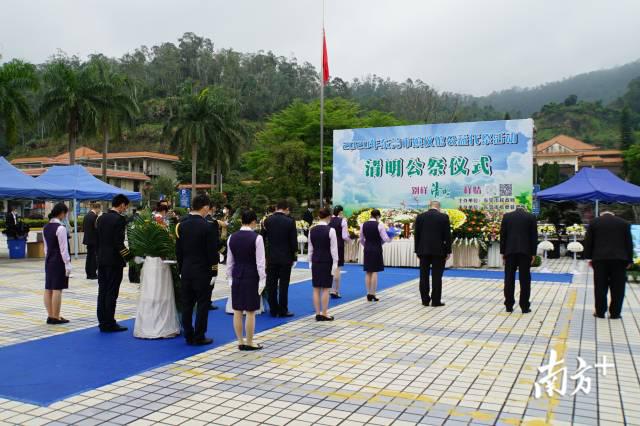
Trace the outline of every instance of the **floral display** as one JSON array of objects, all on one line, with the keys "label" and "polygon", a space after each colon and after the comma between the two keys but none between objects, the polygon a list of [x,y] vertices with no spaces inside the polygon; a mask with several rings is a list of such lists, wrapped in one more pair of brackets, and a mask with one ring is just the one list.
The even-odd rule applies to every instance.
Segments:
[{"label": "floral display", "polygon": [[357,216],[357,222],[360,226],[371,218],[371,213],[372,209],[367,209],[363,211]]},{"label": "floral display", "polygon": [[575,242],[570,242],[567,246],[567,250],[573,253],[578,253],[583,252],[584,248],[582,244],[574,241]]},{"label": "floral display", "polygon": [[392,221],[397,224],[399,223],[402,224],[410,224],[414,222],[415,222],[416,216],[416,215],[408,213],[400,213],[392,218]]},{"label": "floral display", "polygon": [[573,236],[581,236],[585,235],[586,231],[584,226],[580,224],[575,224],[566,228],[567,234]]},{"label": "floral display", "polygon": [[306,221],[302,220],[298,220],[294,223],[296,223],[296,229],[299,230],[306,230],[309,228],[309,224]]},{"label": "floral display", "polygon": [[487,242],[500,242],[500,237],[501,221],[497,220],[492,221],[487,223],[483,230],[484,234],[484,237]]},{"label": "floral display", "polygon": [[457,209],[443,209],[442,212],[448,215],[450,222],[452,230],[455,230],[461,227],[465,223],[467,216],[461,211]]},{"label": "floral display", "polygon": [[539,243],[537,247],[538,249],[538,251],[550,251],[554,250],[554,246],[552,242],[550,241],[543,241]]},{"label": "floral display", "polygon": [[556,229],[554,225],[548,224],[539,224],[538,227],[538,233],[541,234],[551,235],[556,233]]}]

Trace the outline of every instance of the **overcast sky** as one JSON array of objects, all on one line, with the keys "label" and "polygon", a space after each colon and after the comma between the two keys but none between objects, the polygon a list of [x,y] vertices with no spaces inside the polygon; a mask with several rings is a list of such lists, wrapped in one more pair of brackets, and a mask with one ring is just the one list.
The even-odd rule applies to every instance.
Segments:
[{"label": "overcast sky", "polygon": [[[326,0],[325,18],[331,75],[349,79],[374,74],[398,80],[421,79],[439,89],[480,95],[515,86],[528,87],[589,71],[620,65],[640,58],[640,0]],[[152,46],[165,41],[175,42],[184,32],[191,31],[211,39],[216,49],[229,48],[244,52],[265,50],[311,62],[319,68],[323,0],[0,0],[0,52],[3,62],[16,57],[39,63],[44,61],[58,49],[82,56],[98,52],[117,57],[142,45]]]}]

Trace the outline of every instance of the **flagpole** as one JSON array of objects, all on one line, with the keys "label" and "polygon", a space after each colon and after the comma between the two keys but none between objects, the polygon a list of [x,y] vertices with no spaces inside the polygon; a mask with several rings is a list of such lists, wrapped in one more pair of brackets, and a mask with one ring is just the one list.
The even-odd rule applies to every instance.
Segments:
[{"label": "flagpole", "polygon": [[322,5],[322,38],[321,61],[321,71],[320,104],[320,207],[324,208],[324,176],[323,163],[324,157],[323,153],[324,141],[324,87],[325,82],[324,67],[324,50],[325,36],[324,23],[325,1],[323,0]]}]

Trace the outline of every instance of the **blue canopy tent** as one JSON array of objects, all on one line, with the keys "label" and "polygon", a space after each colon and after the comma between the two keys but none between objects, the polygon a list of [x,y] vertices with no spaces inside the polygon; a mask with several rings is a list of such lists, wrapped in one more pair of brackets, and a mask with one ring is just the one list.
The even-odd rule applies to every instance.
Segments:
[{"label": "blue canopy tent", "polygon": [[0,198],[9,199],[73,199],[73,192],[70,188],[52,183],[38,180],[24,173],[8,162],[4,157],[0,157]]},{"label": "blue canopy tent", "polygon": [[583,168],[570,179],[560,184],[536,193],[537,199],[544,201],[552,201],[556,202],[569,201],[587,202],[592,201],[596,203],[595,213],[597,217],[600,202],[640,203],[640,187],[629,183],[619,178],[607,169]]},{"label": "blue canopy tent", "polygon": [[40,182],[63,186],[71,190],[71,197],[68,198],[73,200],[74,236],[74,240],[75,256],[77,257],[78,244],[77,229],[76,204],[78,200],[110,200],[115,196],[119,194],[123,194],[133,201],[141,201],[141,194],[138,192],[127,191],[117,187],[108,184],[95,177],[82,166],[78,165],[72,165],[70,166],[53,166],[35,180]]}]

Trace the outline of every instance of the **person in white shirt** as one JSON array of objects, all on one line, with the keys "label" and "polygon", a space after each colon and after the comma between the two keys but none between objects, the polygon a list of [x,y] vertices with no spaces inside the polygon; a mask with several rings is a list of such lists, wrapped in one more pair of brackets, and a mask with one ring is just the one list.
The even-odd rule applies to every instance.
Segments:
[{"label": "person in white shirt", "polygon": [[68,323],[68,320],[60,316],[61,304],[62,290],[68,288],[69,278],[71,271],[71,264],[66,227],[61,222],[67,217],[68,209],[64,203],[59,203],[54,206],[52,211],[49,215],[50,222],[45,226],[43,230],[45,254],[45,284],[44,303],[48,313],[47,324],[61,324]]},{"label": "person in white shirt", "polygon": [[316,321],[333,321],[333,316],[328,315],[329,291],[332,286],[334,276],[338,267],[339,259],[337,238],[335,230],[328,225],[331,218],[331,214],[328,208],[321,208],[318,214],[320,219],[319,223],[311,228],[309,232],[308,253],[309,263],[312,273],[313,301],[316,313]]},{"label": "person in white shirt", "polygon": [[[254,345],[253,340],[255,325],[256,311],[260,310],[261,295],[266,285],[265,250],[262,236],[255,232],[257,224],[257,214],[253,211],[249,210],[243,212],[241,216],[242,228],[230,236],[228,240],[227,275],[231,291],[231,301],[234,314],[233,324],[238,343],[239,350],[250,351],[262,349],[262,345]],[[243,336],[243,315],[246,311],[246,318],[244,326],[246,340]]]}]

